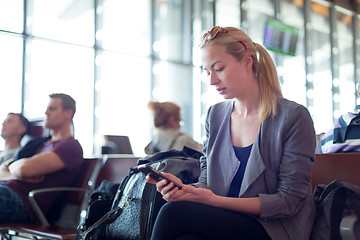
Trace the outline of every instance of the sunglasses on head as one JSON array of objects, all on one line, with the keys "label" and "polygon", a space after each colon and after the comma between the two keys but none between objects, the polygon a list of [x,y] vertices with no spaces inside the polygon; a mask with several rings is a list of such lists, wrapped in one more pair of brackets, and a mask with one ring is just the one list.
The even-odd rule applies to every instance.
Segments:
[{"label": "sunglasses on head", "polygon": [[215,26],[210,30],[205,33],[202,38],[204,42],[204,40],[210,40],[214,39],[217,35],[219,31],[222,31],[228,34],[234,39],[238,42],[242,44],[244,47],[246,51],[247,49],[247,48],[245,44],[240,40],[239,40],[231,34],[225,29],[224,28],[219,26]]}]

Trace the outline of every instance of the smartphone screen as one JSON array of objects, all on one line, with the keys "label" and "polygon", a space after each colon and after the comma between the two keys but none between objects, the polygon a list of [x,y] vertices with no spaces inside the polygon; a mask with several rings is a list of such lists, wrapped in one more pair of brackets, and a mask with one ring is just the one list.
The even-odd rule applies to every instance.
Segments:
[{"label": "smartphone screen", "polygon": [[165,179],[169,182],[173,182],[178,189],[181,189],[182,187],[180,185],[173,181],[168,178],[159,171],[146,164],[141,164],[143,165],[139,165],[137,168],[146,175],[148,174],[152,174],[150,175],[157,181],[161,181],[159,180]]}]

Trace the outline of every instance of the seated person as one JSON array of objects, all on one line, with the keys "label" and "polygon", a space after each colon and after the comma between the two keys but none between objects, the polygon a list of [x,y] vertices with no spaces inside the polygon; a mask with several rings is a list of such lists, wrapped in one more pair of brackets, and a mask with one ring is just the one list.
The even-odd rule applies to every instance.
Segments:
[{"label": "seated person", "polygon": [[[320,144],[319,153],[329,153],[352,152],[360,152],[360,105],[357,105],[354,111],[343,114],[340,118],[336,119],[334,123],[333,128],[326,133],[320,136]],[[359,83],[357,89],[360,97]]]},{"label": "seated person", "polygon": [[[51,131],[51,139],[47,141],[39,152],[31,157],[18,159],[19,160],[10,159],[0,166],[0,223],[9,222],[20,222],[24,223],[34,221],[35,217],[28,199],[28,194],[31,190],[50,187],[62,187],[71,186],[78,175],[84,161],[82,156],[83,152],[80,144],[74,138],[71,131],[72,121],[76,108],[73,98],[65,94],[50,94],[50,100],[46,112],[45,126]],[[58,197],[60,193],[43,193],[37,198],[40,208],[46,213]]]},{"label": "seated person", "polygon": [[[210,107],[205,124],[206,136],[204,143],[204,155],[200,159],[201,174],[195,186],[183,184],[180,179],[172,174],[163,172],[171,181],[164,179],[157,182],[148,174],[146,178],[148,182],[156,184],[157,189],[168,202],[162,206],[156,218],[152,233],[151,240],[194,239],[246,239],[257,240],[309,239],[316,214],[310,179],[311,168],[314,160],[315,144],[315,133],[311,116],[305,107],[282,97],[281,89],[274,62],[265,48],[260,44],[256,43],[242,30],[231,27],[224,28],[216,26],[204,34],[200,46],[200,54],[203,68],[208,77],[208,81],[226,100]],[[179,190],[171,180],[182,186]]]},{"label": "seated person", "polygon": [[178,150],[182,150],[184,146],[186,146],[199,151],[202,151],[202,145],[195,141],[188,135],[180,131],[180,122],[181,118],[180,113],[180,107],[174,103],[170,102],[160,102],[150,101],[148,105],[149,109],[153,112],[154,116],[154,125],[155,127],[153,131],[152,140],[145,148],[145,154],[152,154],[157,152],[170,150],[174,148]]},{"label": "seated person", "polygon": [[19,149],[21,140],[23,136],[29,133],[31,128],[30,122],[20,113],[8,113],[6,118],[2,124],[1,135],[5,142],[5,146],[3,151],[0,151],[0,166],[4,162],[12,158],[16,151]]}]

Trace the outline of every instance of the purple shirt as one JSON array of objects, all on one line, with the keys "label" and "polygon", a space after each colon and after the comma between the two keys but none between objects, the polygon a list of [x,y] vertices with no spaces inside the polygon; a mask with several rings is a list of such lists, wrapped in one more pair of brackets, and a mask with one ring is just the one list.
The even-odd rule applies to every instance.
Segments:
[{"label": "purple shirt", "polygon": [[[33,214],[31,205],[28,199],[28,194],[31,190],[52,187],[67,187],[72,186],[77,178],[82,166],[84,162],[82,148],[78,141],[71,137],[54,142],[50,141],[46,142],[40,153],[51,151],[58,155],[65,164],[65,168],[45,175],[44,180],[39,183],[29,183],[19,180],[10,180],[4,181],[7,186],[19,194],[28,208],[31,215]],[[51,206],[59,196],[62,193],[52,192],[40,194],[36,198],[38,204],[43,211],[47,212]]]}]

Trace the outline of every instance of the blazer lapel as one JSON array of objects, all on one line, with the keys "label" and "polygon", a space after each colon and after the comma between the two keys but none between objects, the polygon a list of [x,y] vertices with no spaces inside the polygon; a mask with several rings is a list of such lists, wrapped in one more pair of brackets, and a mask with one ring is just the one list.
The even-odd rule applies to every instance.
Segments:
[{"label": "blazer lapel", "polygon": [[242,196],[246,191],[252,183],[254,183],[263,172],[265,169],[265,165],[261,156],[259,148],[259,139],[258,139],[260,134],[258,134],[255,141],[251,151],[245,172],[240,191],[239,196]]}]

